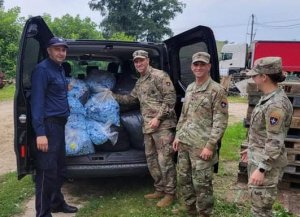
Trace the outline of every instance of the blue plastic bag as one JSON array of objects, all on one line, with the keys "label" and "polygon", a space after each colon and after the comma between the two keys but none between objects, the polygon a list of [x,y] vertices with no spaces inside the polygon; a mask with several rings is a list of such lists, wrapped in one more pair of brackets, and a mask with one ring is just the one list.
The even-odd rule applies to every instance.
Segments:
[{"label": "blue plastic bag", "polygon": [[67,125],[66,124],[65,131],[66,153],[67,156],[77,156],[91,154],[95,153],[95,150],[93,145],[86,131],[79,128],[74,128]]},{"label": "blue plastic bag", "polygon": [[99,145],[103,144],[109,140],[110,140],[113,145],[116,144],[118,137],[118,132],[115,131],[113,132],[112,133],[110,128],[111,124],[112,123],[108,122],[104,124],[95,120],[91,119],[88,119],[86,120],[87,132],[90,137],[90,138],[94,145]]},{"label": "blue plastic bag", "polygon": [[79,114],[86,115],[86,110],[84,106],[79,99],[76,98],[71,96],[68,96],[68,102],[71,115],[72,114]]},{"label": "blue plastic bag", "polygon": [[78,128],[84,130],[86,130],[86,123],[85,116],[81,114],[75,114],[71,113],[68,118],[68,120],[66,126],[74,128]]},{"label": "blue plastic bag", "polygon": [[102,70],[94,70],[87,76],[86,81],[87,84],[89,88],[92,93],[96,93],[102,91],[101,89],[104,88],[111,90],[113,89],[116,83],[116,79],[114,75],[112,73]]},{"label": "blue plastic bag", "polygon": [[113,97],[110,90],[106,89],[102,89],[102,91],[94,95],[89,99],[85,105],[86,111],[86,116],[91,119],[104,123],[110,122],[110,123],[115,125],[116,126],[120,126],[119,105],[115,99]]},{"label": "blue plastic bag", "polygon": [[82,104],[85,104],[88,98],[89,94],[89,88],[85,81],[78,79],[73,78],[69,79],[68,85],[69,89],[68,93],[68,97],[73,97],[77,99],[79,99]]}]

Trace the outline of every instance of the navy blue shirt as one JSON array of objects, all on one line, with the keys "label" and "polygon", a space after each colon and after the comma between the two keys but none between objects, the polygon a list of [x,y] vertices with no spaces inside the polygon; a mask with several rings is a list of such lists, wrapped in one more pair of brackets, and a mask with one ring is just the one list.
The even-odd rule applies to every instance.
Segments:
[{"label": "navy blue shirt", "polygon": [[35,68],[32,74],[31,83],[31,101],[32,123],[37,136],[45,136],[45,127],[44,122],[46,118],[51,117],[69,117],[69,109],[67,97],[67,82],[64,73],[63,67],[52,60],[48,58],[39,63]]}]

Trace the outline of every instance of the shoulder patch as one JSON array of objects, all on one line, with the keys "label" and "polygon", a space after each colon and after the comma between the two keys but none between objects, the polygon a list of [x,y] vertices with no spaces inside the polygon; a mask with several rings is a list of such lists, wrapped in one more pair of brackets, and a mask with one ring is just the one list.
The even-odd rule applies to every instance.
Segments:
[{"label": "shoulder patch", "polygon": [[222,108],[226,108],[227,106],[227,100],[222,100],[221,102],[221,106]]},{"label": "shoulder patch", "polygon": [[276,111],[274,111],[270,113],[269,120],[271,126],[277,125],[279,122],[281,118],[282,118],[280,113]]},{"label": "shoulder patch", "polygon": [[270,117],[270,125],[274,125],[278,124],[278,118],[274,117]]},{"label": "shoulder patch", "polygon": [[268,131],[278,133],[280,131],[282,124],[284,121],[284,114],[282,110],[280,109],[274,108],[276,109],[273,109],[267,114],[266,121]]}]

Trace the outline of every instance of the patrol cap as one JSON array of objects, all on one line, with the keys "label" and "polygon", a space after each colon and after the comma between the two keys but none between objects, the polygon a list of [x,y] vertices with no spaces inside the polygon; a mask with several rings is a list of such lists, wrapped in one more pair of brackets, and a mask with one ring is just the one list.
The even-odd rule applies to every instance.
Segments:
[{"label": "patrol cap", "polygon": [[250,71],[249,69],[246,73],[247,76],[254,76],[260,74],[275,74],[282,73],[282,61],[281,57],[264,57],[258,59],[254,62],[254,66]]},{"label": "patrol cap", "polygon": [[208,64],[210,61],[210,54],[209,54],[206,52],[198,52],[194,54],[193,53],[192,59],[192,63],[199,62],[203,62]]},{"label": "patrol cap", "polygon": [[57,37],[52,37],[49,41],[47,45],[47,47],[54,46],[63,46],[67,48],[68,48],[68,46],[66,42],[63,38]]},{"label": "patrol cap", "polygon": [[144,58],[142,59],[148,58],[148,52],[147,52],[143,50],[136,50],[133,54],[133,60],[135,60],[137,58]]}]

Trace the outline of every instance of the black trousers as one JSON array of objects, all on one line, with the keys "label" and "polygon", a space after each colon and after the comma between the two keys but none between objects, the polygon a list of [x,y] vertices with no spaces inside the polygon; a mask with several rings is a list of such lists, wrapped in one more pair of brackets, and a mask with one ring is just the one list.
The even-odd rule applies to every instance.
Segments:
[{"label": "black trousers", "polygon": [[45,120],[45,125],[46,135],[48,139],[48,152],[36,151],[36,177],[35,181],[36,210],[36,217],[51,217],[51,208],[56,208],[65,203],[64,197],[61,191],[62,186],[65,178],[65,121],[61,121],[61,119],[51,118]]}]

